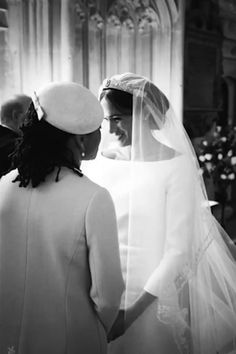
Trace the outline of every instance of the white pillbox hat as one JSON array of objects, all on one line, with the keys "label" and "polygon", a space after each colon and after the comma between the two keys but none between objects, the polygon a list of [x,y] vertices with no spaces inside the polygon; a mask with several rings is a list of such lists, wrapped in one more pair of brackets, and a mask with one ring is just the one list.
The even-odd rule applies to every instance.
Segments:
[{"label": "white pillbox hat", "polygon": [[33,102],[38,115],[39,120],[43,118],[46,121],[60,130],[73,134],[88,134],[98,129],[102,123],[103,117],[103,111],[99,101],[91,91],[81,85],[74,82],[53,82],[34,92]]}]

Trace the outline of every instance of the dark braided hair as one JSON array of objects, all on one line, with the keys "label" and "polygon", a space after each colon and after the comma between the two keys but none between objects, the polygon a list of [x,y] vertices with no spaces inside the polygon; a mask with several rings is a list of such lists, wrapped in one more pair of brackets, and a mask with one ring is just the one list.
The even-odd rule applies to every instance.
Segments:
[{"label": "dark braided hair", "polygon": [[67,147],[67,143],[72,134],[67,133],[56,128],[48,123],[43,119],[39,120],[33,104],[31,103],[25,117],[23,126],[21,128],[22,132],[16,143],[16,147],[12,155],[13,167],[18,169],[18,175],[13,182],[20,182],[19,187],[26,187],[31,183],[32,187],[37,187],[41,182],[45,181],[46,176],[52,172],[53,172],[56,167],[58,169],[55,181],[58,182],[61,167],[64,166],[72,170],[80,176],[82,176],[81,171],[77,168],[71,151]]}]

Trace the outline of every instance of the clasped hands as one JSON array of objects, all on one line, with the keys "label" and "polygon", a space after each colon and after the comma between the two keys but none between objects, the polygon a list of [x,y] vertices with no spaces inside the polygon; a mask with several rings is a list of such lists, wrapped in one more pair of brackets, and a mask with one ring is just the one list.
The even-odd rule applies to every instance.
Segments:
[{"label": "clasped hands", "polygon": [[126,329],[128,328],[128,324],[126,322],[126,315],[125,310],[119,310],[118,314],[107,336],[107,339],[108,343],[116,339],[124,334]]},{"label": "clasped hands", "polygon": [[107,339],[108,343],[116,339],[124,334],[125,332],[133,323],[139,316],[142,311],[140,313],[140,307],[137,301],[136,303],[131,306],[125,310],[119,310],[118,314],[107,336]]},{"label": "clasped hands", "polygon": [[108,343],[123,335],[125,332],[132,324],[146,309],[151,304],[156,300],[157,300],[157,297],[145,291],[143,291],[133,305],[132,305],[125,310],[120,310],[107,336]]}]

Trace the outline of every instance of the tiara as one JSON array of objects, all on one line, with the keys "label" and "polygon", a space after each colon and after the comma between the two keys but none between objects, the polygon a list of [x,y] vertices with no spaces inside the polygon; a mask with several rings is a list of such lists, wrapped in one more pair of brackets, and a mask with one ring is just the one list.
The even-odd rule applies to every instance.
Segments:
[{"label": "tiara", "polygon": [[116,78],[111,78],[110,80],[109,78],[104,80],[102,85],[102,89],[115,89],[131,93],[132,95],[135,89],[131,83],[129,86],[128,82],[122,82],[119,80],[114,79]]}]

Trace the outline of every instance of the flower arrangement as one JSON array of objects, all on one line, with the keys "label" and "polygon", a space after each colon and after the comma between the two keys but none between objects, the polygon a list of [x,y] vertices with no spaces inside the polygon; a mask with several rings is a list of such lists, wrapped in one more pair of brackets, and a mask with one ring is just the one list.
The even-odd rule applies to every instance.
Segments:
[{"label": "flower arrangement", "polygon": [[198,148],[198,157],[199,163],[203,173],[203,177],[212,177],[215,184],[218,184],[225,188],[226,187],[235,180],[236,176],[236,127],[224,126],[225,127],[216,126],[215,130],[211,136],[202,140]]},{"label": "flower arrangement", "polygon": [[216,126],[213,132],[208,136],[202,139],[197,149],[197,153],[199,162],[205,182],[210,179],[213,181],[214,189],[214,199],[220,203],[221,207],[221,223],[223,227],[225,223],[225,209],[228,199],[228,188],[236,179],[236,127],[228,126]]}]

